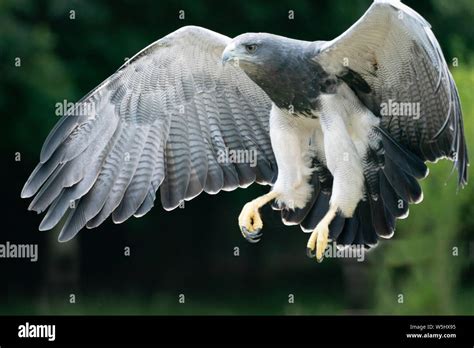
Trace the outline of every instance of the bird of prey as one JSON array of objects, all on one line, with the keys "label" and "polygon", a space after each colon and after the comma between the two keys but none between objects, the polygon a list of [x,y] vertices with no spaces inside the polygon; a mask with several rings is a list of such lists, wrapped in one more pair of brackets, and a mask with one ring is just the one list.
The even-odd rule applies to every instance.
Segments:
[{"label": "bird of prey", "polygon": [[[468,158],[459,96],[441,49],[428,23],[421,15],[397,0],[375,0],[365,14],[343,34],[331,41],[302,41],[265,33],[246,33],[233,39],[200,27],[186,26],[160,39],[142,50],[66,112],[50,133],[41,149],[40,162],[23,187],[22,198],[34,197],[29,208],[39,213],[48,210],[39,228],[45,231],[64,221],[58,241],[69,241],[84,227],[97,228],[110,214],[114,223],[121,223],[132,216],[141,217],[153,207],[158,189],[163,209],[170,210],[204,192],[211,194],[248,186],[254,182],[271,186],[270,192],[246,204],[237,220],[243,236],[251,242],[260,241],[263,224],[258,209],[271,201],[274,209],[279,210],[285,225],[300,225],[304,232],[311,232],[306,250],[309,257],[322,260],[329,240],[342,247],[353,245],[375,246],[380,238],[390,238],[394,233],[396,220],[408,216],[409,203],[421,202],[423,195],[418,181],[428,175],[427,163],[443,158],[451,159],[458,171],[458,186],[467,184]],[[245,156],[231,155],[255,153],[254,164]]]}]

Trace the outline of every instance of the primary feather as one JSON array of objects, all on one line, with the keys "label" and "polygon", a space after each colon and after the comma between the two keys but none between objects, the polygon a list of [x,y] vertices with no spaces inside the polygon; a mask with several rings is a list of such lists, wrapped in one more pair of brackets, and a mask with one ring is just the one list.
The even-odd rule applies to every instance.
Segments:
[{"label": "primary feather", "polygon": [[[69,215],[60,234],[60,241],[68,240],[87,224],[88,229],[98,226],[110,215],[117,224],[133,215],[142,216],[153,206],[156,191],[160,188],[161,201],[165,209],[175,209],[183,200],[193,198],[203,191],[211,193],[247,186],[256,180],[261,183],[271,183],[276,169],[268,131],[268,120],[271,103],[267,95],[241,71],[231,66],[223,67],[220,61],[221,53],[231,39],[200,27],[185,27],[159,40],[139,53],[79,103],[94,103],[95,114],[79,115],[73,110],[59,121],[45,141],[41,154],[41,162],[25,184],[21,197],[35,196],[29,209],[41,212],[49,208],[40,229],[52,229],[64,215]],[[258,149],[258,167],[251,167],[249,163],[235,163],[219,160],[219,154],[227,149],[236,150]]]}]

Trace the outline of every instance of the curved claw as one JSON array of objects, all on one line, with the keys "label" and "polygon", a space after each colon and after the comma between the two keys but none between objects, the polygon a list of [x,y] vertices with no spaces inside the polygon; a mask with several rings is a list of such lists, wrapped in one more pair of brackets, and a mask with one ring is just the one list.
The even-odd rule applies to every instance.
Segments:
[{"label": "curved claw", "polygon": [[319,264],[320,263],[323,261],[324,257],[324,254],[321,258],[317,258],[317,256],[316,251],[308,247],[307,246],[306,253],[307,257],[311,258],[312,259],[316,258],[316,260]]},{"label": "curved claw", "polygon": [[312,259],[316,257],[316,253],[315,250],[312,249],[308,247],[306,249],[306,253],[307,257],[311,258]]},{"label": "curved claw", "polygon": [[258,243],[263,234],[262,232],[261,234],[261,229],[258,229],[254,232],[249,232],[246,227],[243,227],[242,225],[241,232],[245,239],[251,243]]},{"label": "curved claw", "polygon": [[259,239],[254,239],[246,238],[246,240],[250,243],[254,244],[259,242],[261,240]]}]

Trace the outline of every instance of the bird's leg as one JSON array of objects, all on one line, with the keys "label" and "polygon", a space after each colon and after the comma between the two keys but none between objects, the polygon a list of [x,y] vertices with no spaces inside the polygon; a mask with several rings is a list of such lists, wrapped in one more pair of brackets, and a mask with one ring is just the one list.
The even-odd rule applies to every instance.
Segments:
[{"label": "bird's leg", "polygon": [[247,240],[252,243],[257,243],[260,239],[261,235],[261,231],[263,224],[259,211],[260,208],[272,200],[278,197],[279,193],[272,191],[245,204],[240,214],[238,219],[240,228],[243,236]]},{"label": "bird's leg", "polygon": [[320,262],[322,261],[324,253],[328,244],[329,226],[332,221],[337,213],[337,206],[331,204],[328,211],[313,231],[308,241],[307,246],[307,253],[308,257],[312,258],[316,257],[317,261]]},{"label": "bird's leg", "polygon": [[[358,148],[351,137],[357,139],[357,144],[360,145],[368,142],[368,135],[359,129],[355,130],[354,125],[358,125],[362,129],[366,128],[365,123],[354,116],[358,114],[349,114],[347,100],[337,95],[329,95],[324,98],[323,110],[319,118],[324,140],[324,153],[327,167],[333,176],[329,209],[313,231],[307,243],[307,255],[321,261],[328,244],[329,236],[329,226],[339,212],[343,218],[351,218],[358,204],[364,195],[365,180],[363,166],[363,157],[358,152],[363,150]],[[353,93],[346,90],[348,98],[353,98]]]}]

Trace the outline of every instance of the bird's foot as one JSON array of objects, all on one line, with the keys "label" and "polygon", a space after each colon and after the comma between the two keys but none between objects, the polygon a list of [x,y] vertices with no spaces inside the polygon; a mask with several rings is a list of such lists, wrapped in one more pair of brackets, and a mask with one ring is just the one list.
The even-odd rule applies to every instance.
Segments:
[{"label": "bird's foot", "polygon": [[240,214],[238,219],[241,232],[245,239],[251,243],[255,243],[259,242],[262,235],[261,231],[263,227],[263,222],[260,216],[259,209],[260,208],[257,199],[246,204],[243,208]]},{"label": "bird's foot", "polygon": [[317,261],[320,262],[323,260],[324,253],[327,247],[328,243],[329,225],[324,219],[319,222],[317,226],[312,233],[308,241],[307,246],[307,256],[311,258],[316,258]]}]

